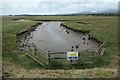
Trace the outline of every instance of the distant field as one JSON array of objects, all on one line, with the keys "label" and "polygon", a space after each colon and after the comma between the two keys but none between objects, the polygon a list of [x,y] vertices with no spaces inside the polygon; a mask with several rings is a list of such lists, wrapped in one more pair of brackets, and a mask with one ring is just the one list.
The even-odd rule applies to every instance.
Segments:
[{"label": "distant field", "polygon": [[[103,41],[107,41],[107,43],[104,55],[103,56],[98,58],[98,62],[96,64],[99,66],[96,68],[99,68],[98,70],[94,69],[90,70],[93,72],[91,73],[97,73],[90,76],[87,76],[88,72],[86,71],[84,75],[81,76],[76,73],[77,75],[71,73],[67,75],[68,72],[61,72],[62,76],[59,76],[55,75],[55,77],[63,77],[73,75],[73,77],[111,77],[109,76],[113,77],[117,76],[117,71],[116,69],[118,68],[118,18],[115,16],[111,16],[107,17],[103,16],[3,16],[2,19],[3,19],[2,22],[2,47],[3,53],[2,51],[3,63],[3,75],[6,77],[21,77],[21,73],[22,72],[19,72],[21,69],[25,70],[26,73],[31,69],[31,71],[42,70],[43,68],[40,64],[36,63],[33,59],[29,58],[25,53],[18,50],[16,46],[16,34],[26,29],[40,21],[45,20],[43,21],[52,20],[59,21],[63,22],[63,24],[73,29],[78,30],[90,31],[90,34],[98,39],[103,42]],[[50,72],[50,70],[48,73],[43,73],[45,74],[50,74],[54,77],[55,71]],[[14,19],[28,19],[24,21],[19,21]],[[103,68],[107,69],[108,70],[107,73],[105,73]],[[114,74],[110,74],[111,70],[115,70],[113,73]],[[12,68],[11,65],[14,65],[15,68]],[[22,77],[27,77],[27,74],[26,74]],[[101,73],[99,73],[99,69]],[[38,73],[40,75],[39,71]],[[37,76],[37,73],[35,73],[36,74]],[[47,75],[45,76],[48,77]],[[39,77],[38,75],[37,77]],[[18,68],[18,71],[17,70]],[[18,74],[20,75],[17,75]]]}]

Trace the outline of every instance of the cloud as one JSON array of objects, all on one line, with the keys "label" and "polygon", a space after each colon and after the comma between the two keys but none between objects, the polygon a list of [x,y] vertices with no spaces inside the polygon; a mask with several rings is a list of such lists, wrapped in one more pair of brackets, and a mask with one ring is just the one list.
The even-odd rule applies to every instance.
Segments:
[{"label": "cloud", "polygon": [[90,12],[97,11],[102,11],[110,9],[117,9],[118,7],[118,2],[116,2],[120,0],[115,0],[117,1],[113,0],[63,0],[59,1],[55,0],[28,0],[30,1],[22,0],[4,0],[2,4],[3,5],[2,8],[2,14],[59,14],[74,13],[79,12],[92,11]]},{"label": "cloud", "polygon": [[116,2],[120,1],[120,0],[28,0],[30,1],[24,0],[5,0],[1,2]]}]

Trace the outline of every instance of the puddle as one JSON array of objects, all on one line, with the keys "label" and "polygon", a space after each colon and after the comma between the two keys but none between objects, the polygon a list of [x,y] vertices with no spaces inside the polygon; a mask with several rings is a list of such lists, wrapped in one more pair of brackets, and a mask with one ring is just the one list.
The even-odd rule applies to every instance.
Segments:
[{"label": "puddle", "polygon": [[16,21],[30,21],[32,20],[23,19],[21,19],[19,20]]},{"label": "puddle", "polygon": [[[100,45],[101,44],[97,41],[91,38],[90,37],[89,33],[77,32],[70,29],[68,29],[60,25],[61,23],[62,22],[52,21],[49,22],[42,22],[42,24],[37,27],[36,28],[35,30],[30,32],[26,32],[23,34],[18,35],[18,36],[17,40],[18,38],[17,44],[19,48],[20,49],[24,51],[28,51],[29,50],[28,48],[32,46],[34,46],[35,50],[38,49],[39,49],[44,52],[46,52],[43,54],[48,55],[47,52],[52,53],[62,52],[75,51],[82,52],[86,50],[90,50],[94,52],[94,51],[98,50],[98,49]],[[58,56],[57,54],[56,56]],[[63,56],[65,56],[64,54]]]},{"label": "puddle", "polygon": [[80,21],[76,23],[78,23],[84,25],[92,25],[92,24]]},{"label": "puddle", "polygon": [[11,20],[22,21],[22,22],[25,21],[32,21],[28,19],[24,19],[20,18],[22,19],[13,19]]}]

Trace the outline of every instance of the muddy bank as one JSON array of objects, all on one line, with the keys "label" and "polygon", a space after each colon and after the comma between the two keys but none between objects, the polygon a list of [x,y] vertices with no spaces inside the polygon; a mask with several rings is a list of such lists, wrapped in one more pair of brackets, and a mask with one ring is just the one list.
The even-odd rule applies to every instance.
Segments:
[{"label": "muddy bank", "polygon": [[27,39],[27,36],[30,36],[31,32],[35,31],[35,29],[39,26],[37,25],[41,25],[43,23],[39,22],[33,25],[29,28],[22,31],[17,34],[15,35],[17,35],[16,40],[16,44],[19,50],[20,49],[22,51],[26,51],[24,50],[25,48],[26,45],[28,48],[28,46],[31,47],[27,44],[25,44],[25,40]]},{"label": "muddy bank", "polygon": [[62,26],[68,29],[78,32],[85,33],[89,33],[91,31],[86,31],[73,29],[74,28],[69,27],[66,25],[62,23],[59,25]]},{"label": "muddy bank", "polygon": [[[60,22],[59,21],[55,22],[57,21],[54,21],[50,22],[46,22],[38,23],[31,28],[22,32],[19,34],[17,34],[18,38],[17,44],[18,44],[19,49],[24,50],[22,51],[27,51],[32,52],[36,55],[39,55],[39,53],[37,53],[38,50],[43,52],[43,54],[47,56],[49,52],[50,53],[54,53],[63,52],[73,51],[82,52],[86,50],[90,50],[90,51],[94,52],[98,50],[100,45],[101,45],[101,43],[93,38],[93,37],[90,36],[89,31],[80,31],[74,30],[64,25]],[[66,57],[66,53],[65,55],[61,55],[61,57]],[[55,55],[53,56],[51,57],[58,57]]]},{"label": "muddy bank", "polygon": [[[69,27],[66,25],[62,23],[61,22],[61,26],[66,27],[68,29],[78,32],[87,33],[89,35],[89,39],[92,39],[96,41],[101,44],[103,43],[103,42],[92,36],[91,37],[90,30],[88,31],[84,30],[80,30],[74,29],[70,27]],[[79,23],[86,24],[88,23],[81,22]]]},{"label": "muddy bank", "polygon": [[24,34],[31,34],[29,33],[35,30],[37,26],[42,24],[43,23],[39,22],[37,23],[29,28],[29,29],[24,30],[18,33],[17,36]]}]

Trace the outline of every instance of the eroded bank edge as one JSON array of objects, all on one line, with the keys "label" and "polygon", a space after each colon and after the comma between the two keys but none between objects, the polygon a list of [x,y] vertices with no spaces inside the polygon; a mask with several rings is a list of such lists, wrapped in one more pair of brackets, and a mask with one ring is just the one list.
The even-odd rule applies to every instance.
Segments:
[{"label": "eroded bank edge", "polygon": [[[104,54],[104,52],[106,45],[106,41],[103,42],[92,36],[91,37],[90,31],[78,30],[71,28],[68,26],[62,23],[59,25],[62,26],[66,28],[77,32],[88,33],[90,36],[90,38],[95,40],[101,44],[99,47],[99,49],[94,53],[102,55]],[[29,28],[21,31],[17,34],[17,37],[19,37],[19,35],[25,34],[29,34],[33,31],[40,25],[43,23],[41,22],[39,22]],[[27,55],[33,59],[38,63],[44,66],[45,65],[38,60],[30,55],[26,52],[25,52]]]}]

